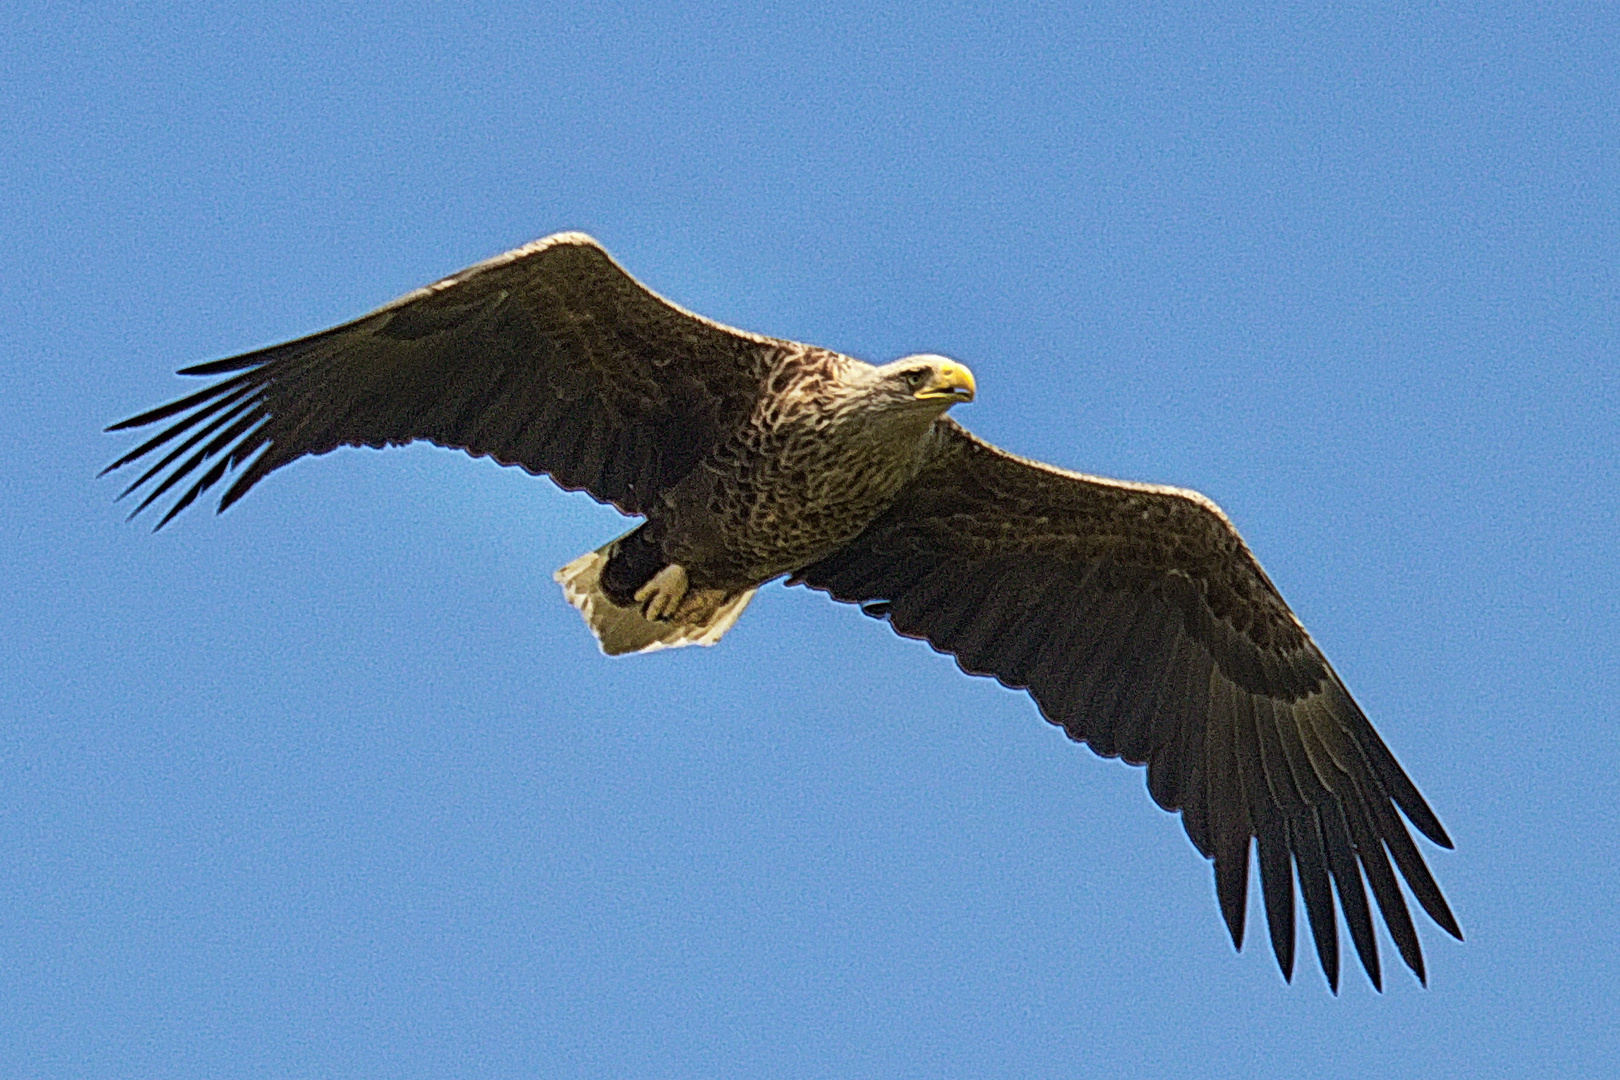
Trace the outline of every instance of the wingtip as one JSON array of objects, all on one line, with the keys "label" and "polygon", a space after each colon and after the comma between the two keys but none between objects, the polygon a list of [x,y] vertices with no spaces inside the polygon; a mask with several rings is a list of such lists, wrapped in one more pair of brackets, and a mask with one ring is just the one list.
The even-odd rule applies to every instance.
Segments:
[{"label": "wingtip", "polygon": [[171,506],[154,528],[154,532],[159,530],[191,504],[200,492],[204,489],[205,485],[199,481]]},{"label": "wingtip", "polygon": [[1395,796],[1395,801],[1407,818],[1425,837],[1438,846],[1448,850],[1454,849],[1454,844],[1438,818],[1417,791],[1414,786],[1408,794]]},{"label": "wingtip", "polygon": [[1463,941],[1464,937],[1461,928],[1449,906],[1442,895],[1437,904],[1438,910],[1429,910],[1429,914],[1440,927],[1456,940]]},{"label": "wingtip", "polygon": [[1235,919],[1229,915],[1226,920],[1228,931],[1236,951],[1241,953],[1244,943],[1244,933],[1245,929],[1242,915],[1240,912]]},{"label": "wingtip", "polygon": [[241,370],[244,365],[231,366],[235,357],[224,360],[206,362],[187,366],[177,370],[176,374],[189,377],[204,376],[227,373],[232,371]]},{"label": "wingtip", "polygon": [[1416,814],[1410,812],[1404,803],[1397,801],[1403,812],[1423,836],[1441,848],[1454,851],[1454,843],[1442,824],[1425,802],[1416,807],[1423,812]]}]

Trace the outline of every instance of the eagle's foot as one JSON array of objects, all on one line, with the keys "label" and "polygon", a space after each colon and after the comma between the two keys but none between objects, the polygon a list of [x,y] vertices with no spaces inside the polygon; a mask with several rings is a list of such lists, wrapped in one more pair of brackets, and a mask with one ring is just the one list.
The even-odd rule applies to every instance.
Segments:
[{"label": "eagle's foot", "polygon": [[644,617],[650,621],[665,621],[673,617],[688,591],[689,581],[686,570],[680,564],[670,564],[662,569],[634,594],[634,599],[641,604]]}]

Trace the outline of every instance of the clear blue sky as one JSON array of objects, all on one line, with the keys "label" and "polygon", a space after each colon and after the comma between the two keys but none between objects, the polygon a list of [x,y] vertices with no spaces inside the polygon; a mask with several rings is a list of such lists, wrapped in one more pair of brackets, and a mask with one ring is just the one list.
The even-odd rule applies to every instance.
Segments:
[{"label": "clear blue sky", "polygon": [[[576,5],[200,6],[21,2],[0,11],[0,530],[0,1073],[8,1077],[1549,1077],[1620,1071],[1620,726],[1620,543],[1620,19],[1611,5],[988,6]],[[1428,990],[1393,965],[1381,997],[1353,967],[1334,999],[1307,953],[1285,986],[1251,907],[1250,948],[1234,954],[1220,923],[1209,869],[1133,770],[1068,742],[1026,701],[814,593],[769,586],[719,648],[606,660],[549,579],[552,569],[625,528],[613,511],[518,472],[442,451],[342,452],[280,471],[222,518],[194,510],[156,536],[124,519],[98,469],[131,443],[99,429],[182,390],[174,368],[320,329],[488,255],[561,228],[590,231],[651,287],[718,320],[879,360],[938,350],[974,367],[981,396],[956,415],[997,443],[1074,469],[1200,488],[1224,505],[1457,840],[1429,858],[1469,937],[1457,945],[1427,922]]]}]

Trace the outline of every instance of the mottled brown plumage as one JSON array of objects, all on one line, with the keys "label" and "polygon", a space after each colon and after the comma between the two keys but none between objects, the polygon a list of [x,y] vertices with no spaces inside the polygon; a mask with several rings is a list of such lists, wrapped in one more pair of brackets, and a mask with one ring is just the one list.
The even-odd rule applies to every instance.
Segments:
[{"label": "mottled brown plumage", "polygon": [[124,493],[152,485],[136,513],[171,490],[180,492],[159,527],[234,470],[221,510],[281,464],[346,445],[381,447],[423,439],[540,473],[647,520],[634,531],[562,568],[557,577],[609,653],[718,641],[759,585],[779,575],[829,593],[956,657],[964,670],[1029,690],[1048,719],[1101,754],[1145,765],[1154,800],[1181,815],[1194,845],[1215,863],[1218,899],[1235,944],[1242,946],[1250,846],[1257,850],[1270,937],[1284,975],[1292,975],[1296,874],[1324,973],[1338,987],[1335,894],[1368,977],[1381,984],[1367,885],[1406,964],[1424,979],[1422,952],[1395,873],[1448,933],[1461,934],[1396,809],[1434,842],[1451,846],[1438,821],[1223,514],[1196,492],[1081,476],[1015,457],[980,442],[943,414],[974,391],[967,370],[943,357],[915,356],[878,368],[830,351],[726,328],[665,302],[628,276],[587,236],[562,233],[489,260],[330,331],[183,372],[230,376],[188,397],[113,426],[121,430],[179,417],[108,468],[159,457]]}]

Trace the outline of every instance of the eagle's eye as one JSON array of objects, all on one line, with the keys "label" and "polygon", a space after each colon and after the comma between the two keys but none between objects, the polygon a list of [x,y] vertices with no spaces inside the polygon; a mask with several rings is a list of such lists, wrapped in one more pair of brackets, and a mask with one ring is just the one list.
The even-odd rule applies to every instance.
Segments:
[{"label": "eagle's eye", "polygon": [[925,383],[929,376],[929,370],[925,368],[918,368],[905,372],[903,377],[908,389],[914,391],[920,389]]}]

